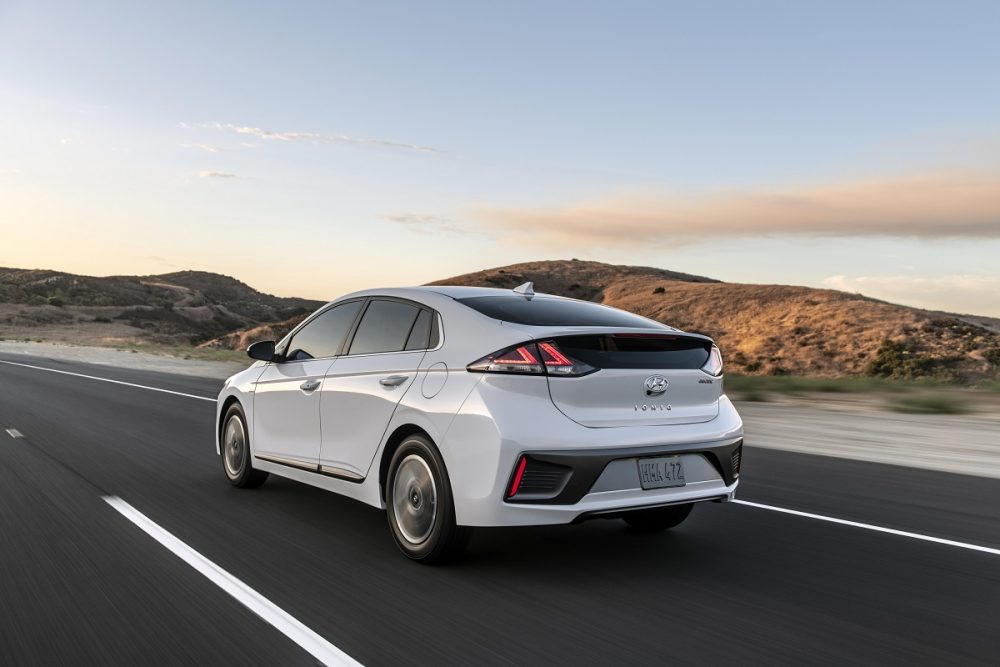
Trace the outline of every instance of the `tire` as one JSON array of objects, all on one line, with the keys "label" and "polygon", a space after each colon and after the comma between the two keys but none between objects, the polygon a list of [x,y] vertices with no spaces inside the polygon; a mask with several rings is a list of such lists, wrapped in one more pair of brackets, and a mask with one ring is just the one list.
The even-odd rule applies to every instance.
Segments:
[{"label": "tire", "polygon": [[222,466],[227,478],[232,485],[239,488],[256,488],[262,485],[268,477],[268,472],[256,470],[252,467],[247,425],[242,409],[238,403],[234,403],[228,409],[222,422],[220,437],[220,450]]},{"label": "tire", "polygon": [[390,530],[399,549],[410,559],[425,564],[438,564],[452,560],[462,552],[471,537],[472,528],[456,525],[453,498],[447,473],[440,455],[428,439],[420,434],[408,437],[397,449],[390,462],[386,483],[386,513]]},{"label": "tire", "polygon": [[684,521],[690,513],[693,507],[693,502],[688,504],[676,505],[634,511],[623,515],[623,519],[632,529],[642,532],[660,532],[675,527]]}]

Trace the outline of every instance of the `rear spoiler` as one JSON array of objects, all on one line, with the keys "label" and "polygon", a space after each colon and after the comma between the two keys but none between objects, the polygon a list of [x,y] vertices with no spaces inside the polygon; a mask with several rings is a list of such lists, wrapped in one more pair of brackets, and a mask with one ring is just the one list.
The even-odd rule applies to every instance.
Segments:
[{"label": "rear spoiler", "polygon": [[708,345],[716,344],[711,337],[698,333],[686,332],[666,326],[662,329],[629,328],[613,327],[574,327],[534,326],[517,324],[503,321],[502,325],[506,328],[515,329],[524,333],[532,339],[537,340],[567,336],[584,335],[609,335],[630,338],[670,339],[690,339],[702,341]]}]

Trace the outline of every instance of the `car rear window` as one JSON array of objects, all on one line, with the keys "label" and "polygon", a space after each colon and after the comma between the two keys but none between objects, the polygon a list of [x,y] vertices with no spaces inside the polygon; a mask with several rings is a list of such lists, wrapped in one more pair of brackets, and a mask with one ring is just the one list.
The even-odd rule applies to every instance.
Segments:
[{"label": "car rear window", "polygon": [[592,326],[659,328],[662,326],[643,317],[591,302],[577,301],[565,299],[538,297],[530,299],[515,295],[501,295],[457,299],[460,303],[494,319],[525,325],[544,326]]},{"label": "car rear window", "polygon": [[680,336],[646,337],[631,337],[627,335],[580,335],[560,337],[554,339],[561,351],[571,357],[597,368],[640,369],[698,369],[706,364],[712,343],[699,339]]},{"label": "car rear window", "polygon": [[397,301],[375,299],[371,301],[363,316],[352,341],[348,354],[353,355],[402,351],[418,316],[421,311],[417,306]]}]

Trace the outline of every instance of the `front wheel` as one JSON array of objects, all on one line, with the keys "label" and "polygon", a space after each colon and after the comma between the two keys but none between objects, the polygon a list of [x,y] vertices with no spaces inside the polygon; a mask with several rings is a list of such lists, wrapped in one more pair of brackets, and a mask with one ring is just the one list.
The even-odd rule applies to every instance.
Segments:
[{"label": "front wheel", "polygon": [[471,535],[471,528],[456,525],[454,503],[446,470],[438,452],[426,437],[415,435],[406,439],[395,452],[390,463],[386,486],[387,518],[391,532],[398,547],[408,558],[426,564],[442,563],[455,557],[463,550]]},{"label": "front wheel", "polygon": [[241,488],[256,488],[263,484],[268,477],[268,473],[254,469],[251,464],[251,456],[248,433],[242,410],[239,405],[234,403],[227,411],[223,423],[220,442],[221,454],[224,472],[232,485]]},{"label": "front wheel", "polygon": [[623,515],[623,520],[633,529],[644,532],[657,532],[673,528],[685,520],[693,508],[693,503],[684,504],[633,511]]}]

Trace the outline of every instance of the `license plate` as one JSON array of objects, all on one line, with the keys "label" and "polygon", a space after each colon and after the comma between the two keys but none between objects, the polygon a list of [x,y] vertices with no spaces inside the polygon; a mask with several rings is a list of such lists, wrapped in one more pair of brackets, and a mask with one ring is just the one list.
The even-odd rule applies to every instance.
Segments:
[{"label": "license plate", "polygon": [[686,484],[680,455],[654,458],[638,459],[638,472],[641,488],[645,490],[681,486]]}]

